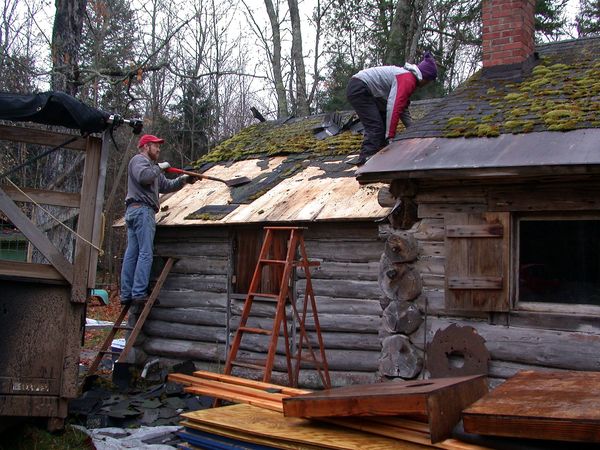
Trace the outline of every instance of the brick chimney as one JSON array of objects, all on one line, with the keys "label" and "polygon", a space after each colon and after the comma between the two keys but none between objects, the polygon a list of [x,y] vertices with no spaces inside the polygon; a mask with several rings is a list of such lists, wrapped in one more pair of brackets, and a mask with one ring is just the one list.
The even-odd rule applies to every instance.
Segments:
[{"label": "brick chimney", "polygon": [[483,24],[483,64],[484,70],[493,67],[511,65],[520,65],[534,55],[534,26],[535,0],[483,0],[482,20]]}]

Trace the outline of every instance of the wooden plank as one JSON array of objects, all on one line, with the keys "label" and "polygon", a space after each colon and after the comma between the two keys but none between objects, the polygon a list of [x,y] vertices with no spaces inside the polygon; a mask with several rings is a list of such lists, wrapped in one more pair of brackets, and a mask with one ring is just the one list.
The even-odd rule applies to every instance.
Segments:
[{"label": "wooden plank", "polygon": [[192,394],[212,397],[227,401],[237,402],[241,402],[248,405],[252,405],[260,408],[272,411],[281,412],[282,407],[280,402],[274,401],[270,401],[239,393],[233,393],[214,388],[198,386],[185,387],[184,391]]},{"label": "wooden plank", "polygon": [[73,266],[58,250],[50,241],[22,211],[15,204],[0,187],[0,209],[8,218],[43,255],[58,272],[71,284],[73,280]]},{"label": "wooden plank", "polygon": [[81,197],[80,193],[62,192],[48,190],[19,187],[27,196],[23,194],[17,189],[10,185],[3,185],[2,188],[9,197],[14,201],[26,202],[30,203],[31,202],[30,198],[36,202],[42,204],[74,208],[78,208],[80,205]]},{"label": "wooden plank", "polygon": [[8,277],[12,279],[21,279],[33,281],[37,281],[66,282],[65,278],[52,266],[48,264],[26,263],[24,262],[0,260],[0,277]]},{"label": "wooden plank", "polygon": [[93,239],[94,223],[96,216],[96,201],[98,184],[100,176],[101,142],[88,138],[82,179],[81,196],[81,201],[77,223],[77,234],[82,238],[77,238],[75,244],[73,263],[73,283],[71,295],[71,301],[78,303],[85,303],[87,299],[87,289],[96,286],[88,286],[90,268],[89,264],[92,251],[91,243]]},{"label": "wooden plank", "polygon": [[583,442],[600,442],[600,372],[545,372],[525,371],[518,374],[472,405],[463,412],[465,432],[479,434],[538,439]]},{"label": "wooden plank", "polygon": [[66,141],[74,137],[79,137],[74,142],[64,145],[64,148],[79,150],[86,150],[86,142],[84,137],[51,131],[19,126],[0,125],[0,140],[5,140],[9,141],[22,142],[48,147],[54,147],[62,144]]},{"label": "wooden plank", "polygon": [[483,238],[488,237],[495,238],[503,236],[504,230],[502,224],[482,224],[478,225],[446,225],[446,237],[451,238],[474,237]]},{"label": "wooden plank", "polygon": [[[267,446],[270,448],[274,448],[273,440],[268,437],[263,437],[252,435],[239,431],[219,427],[213,424],[209,425],[204,425],[199,423],[187,421],[183,421],[179,423],[189,429],[199,432],[205,432],[211,435],[221,436],[230,439],[234,439],[243,442]],[[318,447],[305,444],[300,444],[296,442],[290,442],[278,441],[276,444],[278,449],[287,450],[322,450],[322,447]],[[194,445],[193,450],[197,450],[200,448]]]},{"label": "wooden plank", "polygon": [[272,445],[280,448],[280,442],[302,445],[310,445],[318,448],[342,450],[358,449],[371,450],[409,450],[426,447],[405,441],[401,441],[352,430],[344,429],[325,423],[316,423],[296,418],[285,418],[279,413],[272,411],[267,411],[248,405],[235,405],[224,407],[181,414],[190,422],[185,426],[210,426],[210,429],[219,434],[223,429],[238,432],[243,432],[247,439],[252,439],[256,436],[269,439]]},{"label": "wooden plank", "polygon": [[279,390],[286,395],[299,395],[311,392],[310,390],[296,388],[258,381],[238,377],[224,374],[219,374],[206,371],[195,371],[194,374],[195,377],[218,381],[243,386],[252,387],[258,389],[274,389]]},{"label": "wooden plank", "polygon": [[[111,144],[110,134],[113,130],[105,130],[102,135],[102,140],[92,136],[88,138],[88,143],[92,143],[96,141],[101,146],[99,160],[98,177],[95,190],[95,194],[93,226],[92,237],[91,242],[99,248],[103,245],[101,241],[104,232],[105,222],[103,215],[105,192],[106,176],[108,165],[108,160]],[[91,288],[96,287],[96,276],[99,251],[92,248],[88,263],[88,281],[87,285]],[[107,209],[111,208],[109,204]]]},{"label": "wooden plank", "polygon": [[456,277],[446,277],[448,289],[503,289],[503,277],[478,277],[472,276],[468,278]]}]

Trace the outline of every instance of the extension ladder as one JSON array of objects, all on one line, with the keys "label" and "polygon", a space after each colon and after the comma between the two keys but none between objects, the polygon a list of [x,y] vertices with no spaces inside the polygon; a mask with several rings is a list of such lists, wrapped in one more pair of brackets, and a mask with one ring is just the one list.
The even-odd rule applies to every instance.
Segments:
[{"label": "extension ladder", "polygon": [[[329,388],[331,384],[312,285],[309,267],[319,266],[319,262],[309,262],[306,253],[302,227],[265,227],[266,233],[242,312],[240,323],[236,331],[226,362],[224,373],[230,375],[234,366],[243,367],[263,371],[262,382],[269,382],[273,370],[279,334],[282,324],[284,338],[288,379],[291,386],[297,386],[301,362],[311,362],[317,371],[325,388]],[[266,361],[244,361],[237,358],[242,338],[245,333],[270,336],[268,351]],[[252,306],[256,302],[275,302],[275,314],[271,330],[247,326]],[[298,311],[289,289],[294,267],[303,268],[306,278],[306,286],[301,315]],[[261,292],[264,267],[284,269],[277,285],[278,293]],[[293,319],[297,321],[299,332],[296,354],[292,355],[292,342],[289,335],[285,307],[290,303],[293,313]],[[319,350],[320,359],[315,353],[307,335],[305,324],[309,305],[312,313]],[[285,260],[275,258],[274,236],[276,232],[289,234]],[[302,358],[304,344],[308,350],[310,356]],[[300,260],[295,259],[299,249]],[[291,360],[295,359],[295,368]]]},{"label": "extension ladder", "polygon": [[[113,355],[120,355],[117,362],[124,362],[132,348],[151,310],[165,281],[175,262],[175,258],[168,258],[164,267],[149,297],[134,326],[130,327],[126,325],[121,325],[128,312],[131,304],[122,305],[122,309],[111,330],[105,339],[100,349],[87,372],[86,377],[93,375],[96,372],[103,357],[108,354]],[[127,339],[124,349],[120,353],[107,350],[119,330],[131,330],[131,333]]]}]

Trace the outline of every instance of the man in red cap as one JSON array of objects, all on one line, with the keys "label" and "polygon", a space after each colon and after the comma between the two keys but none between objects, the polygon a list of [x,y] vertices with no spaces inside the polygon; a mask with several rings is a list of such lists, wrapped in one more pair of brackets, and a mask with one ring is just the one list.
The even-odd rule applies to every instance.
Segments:
[{"label": "man in red cap", "polygon": [[428,51],[421,62],[417,65],[406,63],[404,67],[394,66],[383,66],[364,69],[353,76],[347,86],[347,96],[348,100],[355,110],[364,127],[364,138],[358,159],[353,164],[361,166],[372,156],[385,146],[387,140],[395,137],[397,125],[400,119],[408,127],[412,123],[408,107],[411,95],[416,89],[436,79],[437,75],[437,67],[433,57]]},{"label": "man in red cap", "polygon": [[138,144],[139,153],[130,160],[128,167],[128,175],[125,219],[127,227],[127,246],[123,261],[121,275],[121,304],[142,303],[147,299],[147,293],[153,257],[153,241],[155,233],[155,215],[159,210],[159,193],[173,192],[179,190],[187,183],[192,183],[196,180],[188,175],[184,175],[172,180],[166,178],[163,172],[171,166],[168,162],[158,163],[160,152],[160,146],[165,141],[153,135],[142,135]]}]

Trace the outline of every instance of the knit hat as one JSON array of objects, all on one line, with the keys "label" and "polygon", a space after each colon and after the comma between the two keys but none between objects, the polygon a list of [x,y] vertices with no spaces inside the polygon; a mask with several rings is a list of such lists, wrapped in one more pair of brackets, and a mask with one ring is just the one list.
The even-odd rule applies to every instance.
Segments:
[{"label": "knit hat", "polygon": [[138,144],[138,148],[142,148],[145,145],[149,143],[157,143],[161,144],[164,143],[164,139],[159,138],[153,135],[146,134],[140,137]]},{"label": "knit hat", "polygon": [[430,52],[426,52],[423,59],[417,66],[421,72],[424,80],[435,80],[437,77],[437,67],[434,59]]}]

